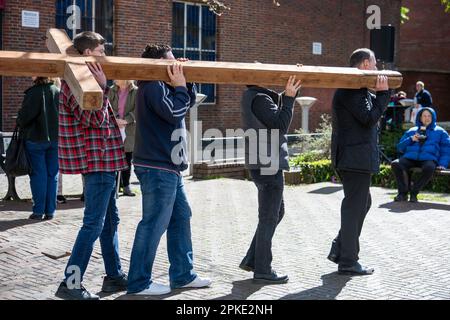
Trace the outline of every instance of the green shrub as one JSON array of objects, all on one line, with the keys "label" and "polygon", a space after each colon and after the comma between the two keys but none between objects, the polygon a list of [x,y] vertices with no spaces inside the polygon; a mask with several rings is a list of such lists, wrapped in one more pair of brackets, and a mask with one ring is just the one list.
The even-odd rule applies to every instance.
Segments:
[{"label": "green shrub", "polygon": [[387,157],[393,160],[397,158],[398,157],[397,152],[397,145],[399,142],[404,133],[404,130],[400,129],[397,129],[393,130],[387,130],[383,131],[380,135],[380,139],[379,143],[382,147],[384,152]]},{"label": "green shrub", "polygon": [[[301,157],[303,154],[305,161],[314,161],[326,159],[330,159],[331,153],[331,136],[332,132],[331,117],[327,114],[321,114],[321,121],[318,129],[314,132],[321,135],[315,136],[306,136],[302,141],[295,144],[294,147],[299,150]],[[305,133],[301,128],[295,132],[301,135]]]},{"label": "green shrub", "polygon": [[318,160],[320,161],[306,162],[301,162],[299,161],[292,165],[291,171],[297,172],[300,177],[299,183],[304,183],[306,184],[322,182],[331,181],[331,179],[335,174],[331,164],[331,160]]},{"label": "green shrub", "polygon": [[[290,179],[290,181],[296,181],[297,183],[308,184],[322,182],[338,181],[338,178],[331,164],[331,160],[324,160],[309,162],[301,161],[301,155],[291,160],[291,174],[297,175],[296,179]],[[372,186],[388,188],[393,189],[397,189],[396,181],[390,165],[381,165],[379,173],[372,176]],[[432,180],[426,185],[425,190],[440,193],[450,193],[450,184],[448,176],[434,176]],[[413,181],[417,181],[418,175],[414,173],[413,177]]]}]

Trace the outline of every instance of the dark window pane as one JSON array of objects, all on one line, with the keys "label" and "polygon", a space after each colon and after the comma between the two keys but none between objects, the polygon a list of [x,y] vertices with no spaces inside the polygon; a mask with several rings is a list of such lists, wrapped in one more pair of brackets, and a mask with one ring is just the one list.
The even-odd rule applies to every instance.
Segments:
[{"label": "dark window pane", "polygon": [[186,50],[186,58],[187,58],[191,60],[200,60],[200,55],[199,51]]},{"label": "dark window pane", "polygon": [[113,55],[113,12],[114,0],[107,0],[99,1],[97,0],[95,6],[95,31],[103,36],[106,40],[105,46],[107,55]]},{"label": "dark window pane", "polygon": [[209,61],[213,61],[217,60],[215,58],[215,52],[202,52],[201,56],[201,60]]},{"label": "dark window pane", "polygon": [[186,29],[187,40],[186,47],[189,48],[198,48],[199,46],[199,6],[188,5],[187,8],[187,31]]},{"label": "dark window pane", "polygon": [[172,39],[172,47],[175,48],[184,48],[184,9],[185,5],[182,3],[174,3],[173,6],[173,12]]},{"label": "dark window pane", "polygon": [[215,100],[215,85],[213,84],[200,84],[200,89],[199,91],[204,94],[208,96],[207,97],[204,102],[213,103]]},{"label": "dark window pane", "polygon": [[202,49],[215,50],[216,28],[216,18],[215,14],[210,11],[208,7],[204,6],[202,8]]},{"label": "dark window pane", "polygon": [[184,50],[178,49],[172,49],[173,55],[174,53],[175,58],[183,58],[184,56]]}]

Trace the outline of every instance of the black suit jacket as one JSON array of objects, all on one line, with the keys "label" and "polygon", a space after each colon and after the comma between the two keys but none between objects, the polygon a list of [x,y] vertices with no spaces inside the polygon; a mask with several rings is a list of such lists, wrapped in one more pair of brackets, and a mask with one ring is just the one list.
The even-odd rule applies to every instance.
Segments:
[{"label": "black suit jacket", "polygon": [[389,91],[383,91],[373,94],[367,89],[338,89],[335,93],[333,100],[332,113],[332,148],[331,152],[333,167],[338,170],[353,171],[365,173],[378,173],[380,164],[378,153],[378,122],[385,111],[389,100]]}]

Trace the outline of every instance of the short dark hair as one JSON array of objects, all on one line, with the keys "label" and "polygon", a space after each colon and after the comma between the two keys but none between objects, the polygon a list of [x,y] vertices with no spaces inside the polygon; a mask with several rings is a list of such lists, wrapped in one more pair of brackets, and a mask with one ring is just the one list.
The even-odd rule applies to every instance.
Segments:
[{"label": "short dark hair", "polygon": [[53,79],[51,79],[47,77],[38,77],[33,81],[35,85],[39,85],[51,83],[53,84],[54,83]]},{"label": "short dark hair", "polygon": [[163,44],[147,44],[141,56],[143,58],[151,58],[156,59],[165,58],[165,57],[167,53],[172,51],[172,49],[170,46]]},{"label": "short dark hair", "polygon": [[75,49],[81,54],[83,54],[86,49],[94,50],[97,46],[102,45],[106,43],[106,41],[100,34],[90,31],[86,31],[81,33],[76,36],[75,37],[73,41]]},{"label": "short dark hair", "polygon": [[374,52],[371,50],[367,48],[361,48],[356,50],[352,53],[352,54],[350,58],[350,67],[356,67],[360,65],[364,60],[368,60],[372,57],[370,56],[375,56]]}]

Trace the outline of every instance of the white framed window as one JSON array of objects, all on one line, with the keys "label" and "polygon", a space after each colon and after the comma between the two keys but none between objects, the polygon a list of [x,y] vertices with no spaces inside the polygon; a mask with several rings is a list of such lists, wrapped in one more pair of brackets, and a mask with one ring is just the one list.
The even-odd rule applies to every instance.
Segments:
[{"label": "white framed window", "polygon": [[114,0],[55,0],[56,10],[56,28],[65,29],[70,38],[73,39],[78,34],[84,31],[93,31],[102,35],[106,41],[105,46],[107,55],[112,55],[113,51],[113,18]]},{"label": "white framed window", "polygon": [[[172,25],[172,47],[175,57],[184,57],[193,60],[216,61],[216,15],[210,10],[208,6],[200,4],[175,1],[173,2]],[[205,103],[215,104],[216,99],[216,84],[198,84],[199,91],[207,96]]]}]

